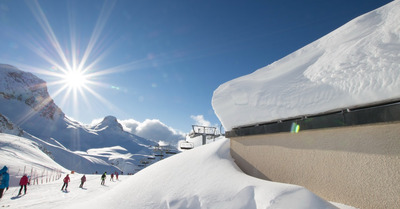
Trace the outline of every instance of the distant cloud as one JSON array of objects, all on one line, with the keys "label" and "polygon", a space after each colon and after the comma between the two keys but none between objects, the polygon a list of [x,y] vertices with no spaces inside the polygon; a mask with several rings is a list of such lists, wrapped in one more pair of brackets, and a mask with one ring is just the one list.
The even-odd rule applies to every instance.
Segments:
[{"label": "distant cloud", "polygon": [[178,131],[166,125],[157,119],[147,119],[143,122],[140,122],[133,119],[126,120],[117,120],[123,126],[124,130],[133,134],[137,135],[141,137],[155,141],[164,143],[168,143],[172,145],[176,145],[179,141],[185,139],[186,134]]},{"label": "distant cloud", "polygon": [[211,122],[210,122],[206,120],[205,120],[203,115],[195,115],[197,116],[191,115],[191,117],[195,122],[196,124],[195,125],[207,126],[211,126]]}]

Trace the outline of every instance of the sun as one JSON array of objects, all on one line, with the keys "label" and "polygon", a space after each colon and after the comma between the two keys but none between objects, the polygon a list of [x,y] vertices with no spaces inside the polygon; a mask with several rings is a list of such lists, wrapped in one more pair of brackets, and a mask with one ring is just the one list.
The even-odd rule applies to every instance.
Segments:
[{"label": "sun", "polygon": [[86,86],[88,82],[87,76],[81,71],[79,70],[71,70],[66,72],[63,79],[66,86],[71,89],[81,89],[81,88]]}]

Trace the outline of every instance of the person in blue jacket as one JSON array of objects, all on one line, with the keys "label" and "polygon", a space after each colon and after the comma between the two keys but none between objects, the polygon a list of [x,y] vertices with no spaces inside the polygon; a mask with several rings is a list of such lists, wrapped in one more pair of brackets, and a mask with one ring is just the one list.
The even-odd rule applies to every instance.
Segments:
[{"label": "person in blue jacket", "polygon": [[0,199],[1,199],[3,195],[4,189],[8,190],[9,186],[9,174],[7,173],[8,169],[5,165],[0,171]]}]

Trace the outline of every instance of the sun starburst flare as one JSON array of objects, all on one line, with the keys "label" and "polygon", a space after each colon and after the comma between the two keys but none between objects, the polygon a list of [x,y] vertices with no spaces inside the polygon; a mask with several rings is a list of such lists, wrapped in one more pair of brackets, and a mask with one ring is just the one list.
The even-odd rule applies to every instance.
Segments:
[{"label": "sun starburst flare", "polygon": [[[107,76],[126,71],[145,69],[157,63],[158,65],[172,63],[174,60],[167,57],[154,58],[154,56],[133,60],[129,62],[116,65],[111,65],[104,60],[111,52],[112,46],[106,45],[109,41],[101,35],[105,29],[106,24],[116,3],[116,0],[106,0],[102,6],[97,20],[91,33],[88,35],[89,39],[84,43],[85,38],[76,34],[84,34],[77,28],[80,24],[76,24],[73,10],[67,10],[69,18],[63,29],[68,29],[69,33],[58,36],[47,17],[38,0],[26,1],[26,2],[34,17],[41,29],[44,35],[34,36],[33,35],[21,37],[20,41],[44,62],[40,67],[17,62],[16,65],[22,69],[39,74],[44,75],[52,99],[57,100],[57,104],[65,110],[69,108],[72,112],[71,116],[79,116],[82,109],[97,110],[108,108],[108,109],[125,115],[124,111],[119,109],[110,101],[104,97],[104,92],[99,92],[99,88],[104,88],[113,91],[127,91],[115,85],[106,83]],[[103,67],[104,62],[108,67]]]},{"label": "sun starburst flare", "polygon": [[78,70],[74,70],[66,73],[65,76],[64,80],[65,84],[66,85],[70,88],[75,89],[79,89],[86,86],[87,84],[87,76],[80,71]]},{"label": "sun starburst flare", "polygon": [[[99,17],[91,35],[84,49],[82,47],[82,42],[78,41],[76,34],[77,28],[71,11],[69,11],[69,17],[70,40],[67,42],[64,41],[60,42],[44,11],[37,0],[26,2],[36,20],[44,32],[45,36],[25,40],[26,46],[50,65],[49,67],[37,67],[20,64],[19,65],[24,68],[47,77],[47,85],[57,90],[51,94],[53,98],[61,97],[60,106],[65,106],[67,103],[73,105],[74,114],[79,114],[78,111],[81,107],[82,102],[89,107],[93,106],[93,102],[89,102],[88,96],[91,96],[103,103],[110,109],[117,109],[111,103],[100,94],[96,92],[96,87],[108,87],[113,85],[107,85],[101,78],[108,74],[116,73],[116,67],[109,69],[99,69],[98,65],[108,52],[107,50],[98,51],[107,47],[99,47],[99,38],[110,15],[116,1],[105,1],[99,15]],[[67,47],[59,43],[70,43]],[[83,50],[82,54],[78,53]]]}]

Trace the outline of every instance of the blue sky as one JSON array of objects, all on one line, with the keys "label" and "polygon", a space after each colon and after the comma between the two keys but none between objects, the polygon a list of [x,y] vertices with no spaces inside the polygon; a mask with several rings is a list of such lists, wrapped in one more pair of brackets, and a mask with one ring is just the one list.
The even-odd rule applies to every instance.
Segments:
[{"label": "blue sky", "polygon": [[[33,1],[11,0],[0,0],[0,63],[11,64],[22,70],[31,72],[48,82],[49,93],[66,114],[83,123],[89,123],[94,119],[112,115],[121,120],[133,119],[140,122],[150,119],[156,119],[172,129],[187,132],[196,121],[195,116],[216,125],[220,124],[211,106],[212,92],[222,83],[250,73],[279,59],[325,35],[356,17],[386,4],[390,0],[341,0],[323,1],[307,0],[299,1],[291,0],[249,1],[222,0],[204,1],[196,0],[166,1],[123,0],[117,1],[85,0],[45,0]],[[78,66],[81,62],[89,81],[81,92],[62,89],[64,84],[56,84],[62,77],[53,76],[67,68],[65,62],[72,66]]]}]

